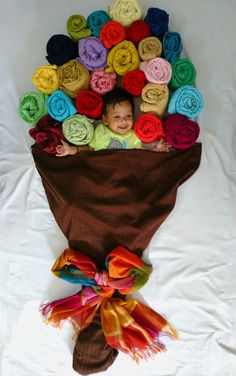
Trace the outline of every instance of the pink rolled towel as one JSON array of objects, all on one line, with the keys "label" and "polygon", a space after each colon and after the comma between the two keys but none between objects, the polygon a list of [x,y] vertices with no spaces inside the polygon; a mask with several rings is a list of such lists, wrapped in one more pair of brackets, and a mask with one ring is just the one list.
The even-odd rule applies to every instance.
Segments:
[{"label": "pink rolled towel", "polygon": [[91,89],[97,93],[101,95],[105,94],[110,91],[114,89],[115,86],[117,81],[116,74],[115,72],[106,73],[102,69],[100,70],[96,70],[91,74],[90,85]]},{"label": "pink rolled towel", "polygon": [[161,84],[167,84],[170,82],[172,74],[172,70],[171,65],[168,61],[162,58],[158,57],[157,57],[147,61],[145,61],[140,63],[140,67],[139,69],[143,70],[145,74],[148,81],[152,83]]}]

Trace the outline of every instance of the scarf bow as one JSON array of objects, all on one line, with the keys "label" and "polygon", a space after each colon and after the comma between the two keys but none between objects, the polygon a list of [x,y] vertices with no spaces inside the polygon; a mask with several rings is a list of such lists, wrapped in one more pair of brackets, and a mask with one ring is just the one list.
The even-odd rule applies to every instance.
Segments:
[{"label": "scarf bow", "polygon": [[111,298],[116,290],[122,295],[132,293],[138,290],[148,281],[151,271],[151,266],[146,264],[137,256],[122,246],[118,246],[109,253],[105,262],[105,269],[100,272],[89,257],[79,251],[71,249],[65,249],[57,259],[52,268],[52,272],[58,277],[72,283],[81,284],[82,288],[79,292],[73,295],[41,306],[41,312],[44,318],[55,326],[60,327],[65,320],[70,320],[77,334],[89,326],[93,319],[97,310],[100,308],[101,322],[104,334],[109,345],[130,355],[133,359],[137,361],[141,358],[148,358],[151,354],[165,350],[165,345],[160,342],[160,337],[166,335],[173,339],[177,336],[176,332],[170,324],[161,316],[150,308],[143,304],[132,298],[125,300],[118,298]]}]

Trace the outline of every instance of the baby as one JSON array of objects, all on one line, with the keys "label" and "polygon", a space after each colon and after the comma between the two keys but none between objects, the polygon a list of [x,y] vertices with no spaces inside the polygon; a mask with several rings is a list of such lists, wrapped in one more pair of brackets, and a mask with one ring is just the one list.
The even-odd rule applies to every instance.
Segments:
[{"label": "baby", "polygon": [[[103,149],[143,149],[142,141],[137,137],[132,129],[133,125],[133,114],[134,106],[132,98],[128,93],[121,89],[117,88],[103,96],[103,100],[104,102],[102,112],[102,123],[95,128],[94,136],[89,145],[79,147],[70,145],[61,139],[61,144],[56,147],[56,156],[60,157],[68,155],[73,155],[85,150],[93,150],[95,151]],[[153,147],[149,148],[148,150],[159,152],[168,152],[171,146],[164,138],[160,138]]]}]

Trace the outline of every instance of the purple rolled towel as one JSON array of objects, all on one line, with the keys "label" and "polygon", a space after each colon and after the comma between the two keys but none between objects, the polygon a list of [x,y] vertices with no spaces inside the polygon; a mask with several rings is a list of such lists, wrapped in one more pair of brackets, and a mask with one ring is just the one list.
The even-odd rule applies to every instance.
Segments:
[{"label": "purple rolled towel", "polygon": [[82,64],[86,66],[86,67],[89,71],[93,71],[99,69],[103,69],[108,66],[107,65],[107,57],[108,51],[101,40],[96,37],[91,36],[93,37],[88,37],[80,40],[78,44],[78,48],[79,56],[77,60]]}]

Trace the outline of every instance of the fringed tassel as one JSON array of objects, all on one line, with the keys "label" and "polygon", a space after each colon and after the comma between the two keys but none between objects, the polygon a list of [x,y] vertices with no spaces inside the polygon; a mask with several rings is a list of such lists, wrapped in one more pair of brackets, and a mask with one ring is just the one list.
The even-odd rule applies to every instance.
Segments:
[{"label": "fringed tassel", "polygon": [[179,335],[177,331],[176,331],[168,322],[165,327],[163,329],[160,334],[162,335],[166,335],[167,336],[173,340],[177,340],[179,339]]},{"label": "fringed tassel", "polygon": [[43,304],[41,305],[39,309],[41,314],[43,318],[43,320],[46,324],[50,324],[56,327],[61,327],[62,323],[60,322],[62,321],[61,318],[56,320],[53,314],[54,308],[57,305],[53,304],[54,302],[53,303]]},{"label": "fringed tassel", "polygon": [[141,360],[146,360],[146,361],[151,358],[156,354],[160,352],[163,352],[167,350],[165,345],[160,342],[156,342],[147,346],[148,347],[144,350],[134,350],[130,353],[129,354],[134,361],[139,364]]},{"label": "fringed tassel", "polygon": [[50,303],[40,305],[40,311],[42,316],[45,323],[61,328],[65,321],[69,321],[72,325],[77,336],[81,330],[82,330],[89,326],[93,319],[95,314],[101,303],[102,297],[96,294],[93,289],[89,287],[85,287],[79,292],[71,296],[54,301]]}]

